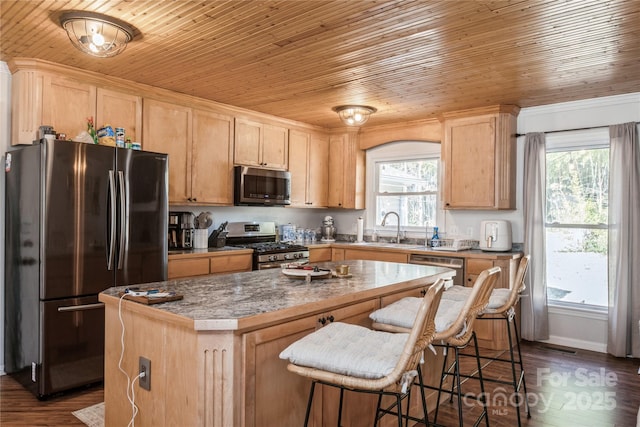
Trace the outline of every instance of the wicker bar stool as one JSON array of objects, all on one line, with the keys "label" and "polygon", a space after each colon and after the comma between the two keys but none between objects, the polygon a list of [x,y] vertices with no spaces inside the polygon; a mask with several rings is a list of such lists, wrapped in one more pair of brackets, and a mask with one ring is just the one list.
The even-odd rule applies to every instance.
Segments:
[{"label": "wicker bar stool", "polygon": [[[514,389],[518,426],[521,426],[520,401],[520,389],[524,391],[524,402],[528,418],[531,418],[527,395],[524,367],[521,354],[519,333],[515,315],[515,308],[523,292],[526,288],[525,277],[530,261],[530,255],[526,255],[520,260],[514,284],[511,289],[499,288],[493,290],[487,306],[479,316],[477,320],[486,321],[505,321],[506,325],[509,347],[509,358],[480,356],[481,359],[510,363],[513,380],[509,381],[493,378],[484,377],[485,381],[511,385]],[[459,301],[467,298],[470,293],[471,288],[460,286],[454,286],[443,293],[442,299],[448,301]],[[511,326],[512,322],[516,342],[517,360],[514,353]]]},{"label": "wicker bar stool", "polygon": [[[467,298],[463,300],[449,300],[445,303],[441,303],[435,320],[436,328],[433,346],[444,347],[445,357],[450,350],[454,350],[454,361],[447,369],[447,357],[444,358],[439,386],[435,387],[423,385],[423,387],[438,390],[438,397],[436,401],[440,402],[441,392],[449,393],[452,401],[455,388],[458,401],[458,413],[459,425],[463,427],[463,420],[461,378],[472,376],[460,374],[459,363],[460,350],[465,348],[473,341],[477,365],[479,382],[481,391],[477,399],[482,405],[483,410],[473,425],[478,425],[483,418],[489,426],[488,414],[484,392],[484,386],[481,363],[474,327],[477,317],[487,306],[492,292],[501,272],[500,267],[493,267],[482,272],[476,280]],[[372,327],[379,330],[398,333],[406,331],[407,326],[415,315],[416,302],[419,298],[407,297],[371,313],[370,317],[373,321]],[[448,375],[453,375],[454,379],[450,390],[443,389],[444,381]],[[454,322],[447,321],[453,310],[458,314]],[[437,422],[439,406],[435,410],[433,423]]]},{"label": "wicker bar stool", "polygon": [[[435,335],[435,326],[434,321],[444,286],[444,279],[439,279],[428,291],[421,301],[414,325],[408,333],[398,334],[372,330],[361,326],[337,322],[332,323],[298,340],[281,352],[280,358],[289,360],[287,370],[312,379],[304,425],[308,425],[316,383],[340,388],[338,427],[341,425],[343,397],[344,390],[378,394],[378,400],[374,426],[377,426],[379,419],[386,414],[396,415],[399,427],[411,420],[429,425],[424,389],[420,387],[423,412],[423,418],[411,417],[407,406],[407,413],[403,415],[402,406],[403,398],[409,400],[412,386],[417,373],[417,368],[426,347],[430,345]],[[383,395],[395,396],[395,403],[385,408],[381,407]]]}]

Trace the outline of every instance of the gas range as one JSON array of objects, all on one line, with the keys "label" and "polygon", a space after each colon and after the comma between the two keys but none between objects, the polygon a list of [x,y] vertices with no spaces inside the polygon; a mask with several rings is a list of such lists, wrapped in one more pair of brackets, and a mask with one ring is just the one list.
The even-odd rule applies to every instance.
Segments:
[{"label": "gas range", "polygon": [[275,222],[234,222],[227,225],[227,232],[226,245],[231,246],[253,249],[253,269],[258,270],[270,268],[279,268],[281,264],[293,262],[301,263],[308,262],[309,256],[309,251],[307,247],[299,244],[276,241],[277,237]]}]

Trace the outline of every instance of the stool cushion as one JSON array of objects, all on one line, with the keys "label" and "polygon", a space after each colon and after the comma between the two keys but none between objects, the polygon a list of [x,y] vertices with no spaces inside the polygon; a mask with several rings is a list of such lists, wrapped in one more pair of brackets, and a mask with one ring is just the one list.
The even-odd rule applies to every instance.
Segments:
[{"label": "stool cushion", "polygon": [[[494,310],[501,307],[506,304],[510,296],[511,290],[506,288],[497,288],[492,291],[486,311]],[[465,301],[470,294],[472,289],[471,287],[467,287],[455,285],[443,292],[442,297],[443,300],[458,301]]]},{"label": "stool cushion", "polygon": [[[368,316],[375,322],[410,329],[412,328],[419,308],[423,298],[411,297],[405,297],[387,306],[373,312]],[[441,332],[446,330],[454,323],[458,316],[464,305],[464,300],[460,301],[447,301],[441,300],[435,319],[435,326],[436,332]]]},{"label": "stool cushion", "polygon": [[391,373],[396,366],[404,348],[408,335],[404,333],[397,334],[372,330],[358,325],[334,322],[308,335],[293,343],[280,353],[280,359],[287,359],[295,365],[310,367],[339,374],[368,379],[375,379],[382,378]]}]

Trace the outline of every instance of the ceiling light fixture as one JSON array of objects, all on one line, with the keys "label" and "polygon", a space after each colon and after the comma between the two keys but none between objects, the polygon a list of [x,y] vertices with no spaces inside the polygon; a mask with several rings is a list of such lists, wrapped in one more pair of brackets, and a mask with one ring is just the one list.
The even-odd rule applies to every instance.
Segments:
[{"label": "ceiling light fixture", "polygon": [[71,11],[61,15],[60,20],[60,24],[66,31],[70,40],[74,46],[83,52],[96,57],[112,57],[122,52],[126,47],[128,42],[132,40],[134,35],[134,29],[128,24],[115,18],[110,17],[99,13],[82,11]]},{"label": "ceiling light fixture", "polygon": [[370,114],[374,113],[378,110],[376,108],[368,106],[356,105],[343,105],[332,108],[339,116],[343,123],[349,126],[359,126],[364,124],[369,118]]}]

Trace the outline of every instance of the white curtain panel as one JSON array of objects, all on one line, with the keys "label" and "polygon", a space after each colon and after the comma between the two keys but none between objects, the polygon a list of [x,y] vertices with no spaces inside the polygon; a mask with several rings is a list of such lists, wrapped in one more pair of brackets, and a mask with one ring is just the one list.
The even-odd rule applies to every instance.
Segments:
[{"label": "white curtain panel", "polygon": [[524,253],[532,255],[526,279],[527,290],[521,298],[521,335],[523,339],[532,341],[549,339],[549,332],[547,298],[545,247],[546,180],[546,164],[545,133],[527,133],[525,137],[524,172],[524,196],[523,200],[524,220]]},{"label": "white curtain panel", "polygon": [[640,338],[638,330],[638,323],[640,319],[640,150],[636,123],[626,123],[618,125],[610,126],[609,201],[608,281],[609,291],[608,330],[608,352],[614,356],[623,357],[627,356],[640,357]]}]

